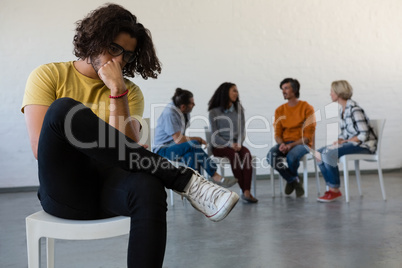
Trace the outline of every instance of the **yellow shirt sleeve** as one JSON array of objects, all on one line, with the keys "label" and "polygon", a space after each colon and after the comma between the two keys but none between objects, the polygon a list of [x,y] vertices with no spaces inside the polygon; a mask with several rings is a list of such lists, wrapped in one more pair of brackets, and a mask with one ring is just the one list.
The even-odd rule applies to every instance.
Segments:
[{"label": "yellow shirt sleeve", "polygon": [[25,106],[34,104],[39,105],[50,106],[56,99],[56,82],[53,75],[52,75],[51,71],[47,65],[42,65],[33,70],[29,76],[27,81],[22,104],[21,111],[24,112],[24,108]]},{"label": "yellow shirt sleeve", "polygon": [[[64,62],[60,63],[51,63],[40,66],[33,71],[28,78],[22,104],[21,111],[24,112],[24,107],[28,105],[42,105],[49,106],[57,99],[64,97],[68,97],[80,102],[88,107],[100,118],[106,122],[109,122],[110,91],[101,80],[87,77],[79,73],[75,68],[72,62]],[[125,79],[126,86],[129,91],[128,96],[130,115],[141,123],[144,109],[144,97],[139,87],[128,79]]]}]

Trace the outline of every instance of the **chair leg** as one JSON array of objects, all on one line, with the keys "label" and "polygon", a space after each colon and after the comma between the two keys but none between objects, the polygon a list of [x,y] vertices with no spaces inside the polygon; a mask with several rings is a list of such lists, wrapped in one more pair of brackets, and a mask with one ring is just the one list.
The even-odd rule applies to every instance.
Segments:
[{"label": "chair leg", "polygon": [[272,194],[273,192],[272,196],[275,197],[275,190],[274,175],[274,171],[272,167],[270,169],[270,174],[271,184]]},{"label": "chair leg", "polygon": [[33,237],[27,237],[27,242],[28,262],[28,268],[40,268],[41,264],[40,258],[41,256],[41,250],[40,239],[41,238],[32,236]]},{"label": "chair leg", "polygon": [[379,179],[381,189],[384,202],[385,200],[386,202],[386,194],[384,185],[383,176],[381,165],[379,161],[376,163],[378,163],[378,167]]},{"label": "chair leg", "polygon": [[172,189],[170,189],[170,198],[171,206],[174,206],[174,193]]},{"label": "chair leg", "polygon": [[54,253],[55,239],[53,238],[46,238],[46,242],[47,256],[47,268],[54,268]]},{"label": "chair leg", "polygon": [[346,201],[348,204],[349,200],[349,185],[348,168],[348,161],[345,159],[343,159],[343,165],[344,179],[345,195]]},{"label": "chair leg", "polygon": [[[170,189],[170,200],[171,206],[174,206],[174,193],[172,189]],[[177,168],[180,166],[180,163],[176,161],[167,160],[169,161],[169,162]]]},{"label": "chair leg", "polygon": [[355,174],[357,182],[358,189],[360,197],[361,196],[362,196],[361,184],[360,181],[361,183],[360,177],[361,179],[360,173],[359,160],[355,160],[354,163],[355,161]]},{"label": "chair leg", "polygon": [[279,182],[280,196],[284,195],[283,194],[283,179],[278,173]]},{"label": "chair leg", "polygon": [[256,181],[257,177],[256,172],[256,168],[254,164],[256,160],[256,159],[253,155],[252,162],[253,163],[252,170],[252,192],[254,197],[258,196],[256,194]]},{"label": "chair leg", "polygon": [[225,169],[224,164],[219,164],[221,173],[222,178],[223,177],[225,177]]},{"label": "chair leg", "polygon": [[[275,193],[274,176],[274,170],[271,166],[270,170],[271,176],[271,186],[273,193],[273,197],[275,197]],[[280,194],[278,195],[282,196],[283,188],[283,184],[282,177],[278,174],[279,184],[279,186]]]},{"label": "chair leg", "polygon": [[313,160],[314,162],[314,168],[315,172],[316,184],[317,192],[317,196],[320,196],[320,181],[317,165],[315,157]]},{"label": "chair leg", "polygon": [[307,198],[308,196],[308,177],[307,162],[307,158],[305,155],[303,158],[303,174],[304,188],[305,194],[304,192],[304,197]]},{"label": "chair leg", "polygon": [[34,224],[28,220],[26,220],[26,230],[27,246],[28,264],[28,268],[40,268],[40,260],[41,252],[40,237],[37,235]]}]

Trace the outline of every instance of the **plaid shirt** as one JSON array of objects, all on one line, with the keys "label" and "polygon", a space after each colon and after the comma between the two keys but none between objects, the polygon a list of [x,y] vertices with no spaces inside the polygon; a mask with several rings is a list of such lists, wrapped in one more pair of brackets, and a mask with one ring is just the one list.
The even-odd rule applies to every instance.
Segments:
[{"label": "plaid shirt", "polygon": [[354,101],[350,99],[347,102],[344,113],[342,113],[342,108],[341,106],[340,113],[341,122],[340,126],[341,130],[338,138],[341,139],[346,140],[356,136],[360,141],[359,145],[362,147],[368,148],[371,152],[375,153],[377,142],[377,138],[369,123],[369,119],[365,114],[363,109]]}]

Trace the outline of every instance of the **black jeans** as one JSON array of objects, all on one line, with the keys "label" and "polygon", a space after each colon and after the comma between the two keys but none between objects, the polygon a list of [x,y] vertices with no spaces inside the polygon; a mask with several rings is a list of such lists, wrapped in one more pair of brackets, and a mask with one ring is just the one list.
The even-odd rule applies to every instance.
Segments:
[{"label": "black jeans", "polygon": [[167,208],[165,187],[182,192],[194,172],[184,168],[176,168],[165,159],[143,148],[114,128],[103,121],[84,105],[70,98],[62,98],[57,100],[49,107],[44,120],[39,140],[38,155],[38,163],[40,184],[38,195],[44,210],[53,215],[63,218],[85,220],[104,218],[120,215],[131,217],[131,224],[128,249],[128,267],[162,267],[166,243],[166,214]]}]

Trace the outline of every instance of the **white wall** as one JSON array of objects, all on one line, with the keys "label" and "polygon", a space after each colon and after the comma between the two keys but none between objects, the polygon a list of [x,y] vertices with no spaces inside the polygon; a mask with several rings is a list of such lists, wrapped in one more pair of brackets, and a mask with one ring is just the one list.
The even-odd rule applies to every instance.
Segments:
[{"label": "white wall", "polygon": [[[202,0],[129,0],[117,2],[133,12],[145,26],[151,30],[159,57],[163,63],[163,70],[159,79],[145,81],[140,78],[133,79],[143,90],[146,100],[145,117],[151,116],[151,105],[168,102],[176,87],[183,87],[194,92],[196,105],[192,116],[207,116],[207,102],[220,83],[227,81],[236,83],[248,118],[263,117],[270,123],[275,108],[284,102],[278,87],[280,81],[286,77],[298,78],[301,84],[301,99],[306,100],[322,112],[323,120],[327,115],[323,111],[330,102],[329,90],[332,80],[347,79],[355,89],[354,99],[358,101],[371,118],[387,118],[383,144],[383,168],[400,168],[402,164],[400,134],[402,130],[399,117],[401,112],[402,58],[402,0],[330,0],[326,1],[316,0]],[[30,1],[0,0],[0,98],[3,102],[0,106],[0,187],[26,186],[37,185],[36,163],[31,153],[23,116],[20,107],[27,76],[34,67],[47,62],[74,60],[72,44],[75,22],[104,2],[95,0],[81,1],[74,0],[66,1]],[[253,154],[263,159],[271,145],[271,132],[249,134],[251,141],[263,148],[250,148]],[[320,122],[317,141],[319,147],[327,140],[326,126],[329,121]],[[251,128],[264,128],[263,121],[253,120]],[[267,174],[268,170],[259,168],[258,174]],[[203,127],[200,120],[193,125]],[[370,170],[374,167],[363,165]]]}]

